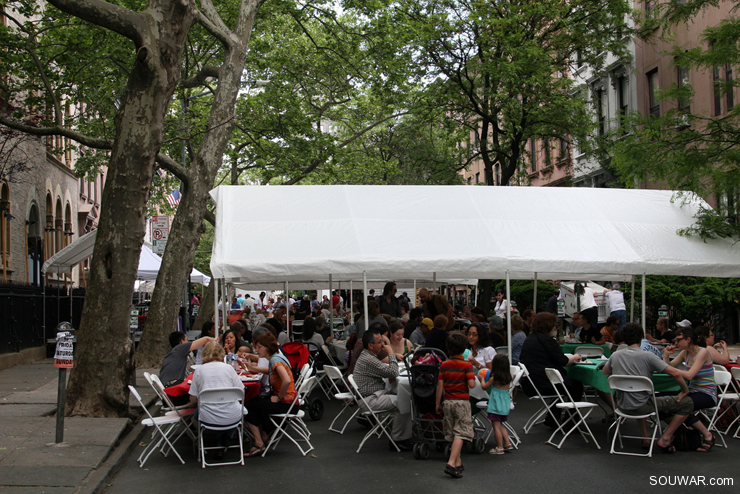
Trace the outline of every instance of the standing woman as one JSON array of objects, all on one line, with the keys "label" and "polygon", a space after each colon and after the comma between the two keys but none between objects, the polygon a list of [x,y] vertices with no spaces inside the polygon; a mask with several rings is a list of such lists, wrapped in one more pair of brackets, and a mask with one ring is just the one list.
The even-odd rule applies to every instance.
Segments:
[{"label": "standing woman", "polygon": [[[674,345],[670,345],[665,348],[663,354],[663,360],[679,370],[681,374],[689,383],[689,398],[694,402],[694,410],[716,407],[717,403],[717,388],[714,373],[712,356],[706,347],[706,341],[702,335],[698,334],[691,328],[682,328],[675,333]],[[700,431],[703,436],[703,442],[697,450],[699,452],[707,452],[714,446],[716,438],[696,416],[691,413],[684,423]],[[676,349],[680,350],[679,355],[671,361],[669,357]]]},{"label": "standing woman", "polygon": [[[267,435],[273,428],[268,416],[274,414],[287,413],[296,395],[295,387],[289,361],[283,354],[278,352],[278,345],[273,333],[265,332],[256,339],[254,347],[259,357],[269,359],[269,379],[272,395],[268,397],[255,398],[245,403],[248,413],[245,417],[248,427],[254,438],[254,446],[243,456],[248,457],[260,456],[265,450],[265,443],[268,439]],[[249,360],[247,365],[250,372],[255,372],[256,365]]]},{"label": "standing woman", "polygon": [[507,315],[508,309],[508,301],[504,297],[502,290],[498,290],[495,295],[497,301],[495,305],[494,312],[495,310],[495,315],[503,319],[505,319]]},{"label": "standing woman", "polygon": [[594,297],[595,293],[592,289],[579,283],[576,283],[576,292],[579,296],[580,300],[580,312],[581,316],[586,318],[589,323],[592,327],[596,328],[598,324],[598,307]]},{"label": "standing woman", "polygon": [[473,366],[476,372],[481,369],[485,368],[491,370],[492,368],[492,362],[496,354],[496,350],[492,347],[488,329],[479,323],[473,323],[468,329],[467,335],[470,348],[470,355],[466,358]]}]

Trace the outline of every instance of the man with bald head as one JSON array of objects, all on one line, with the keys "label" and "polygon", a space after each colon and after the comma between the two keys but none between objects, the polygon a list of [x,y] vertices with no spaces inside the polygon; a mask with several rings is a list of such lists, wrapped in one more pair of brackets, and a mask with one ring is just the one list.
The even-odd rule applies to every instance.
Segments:
[{"label": "man with bald head", "polygon": [[447,319],[447,325],[446,329],[449,330],[453,328],[455,323],[453,315],[453,309],[445,297],[441,295],[433,295],[425,288],[421,288],[419,291],[419,298],[422,304],[422,309],[424,313],[424,317],[434,320],[437,315],[444,315]]}]

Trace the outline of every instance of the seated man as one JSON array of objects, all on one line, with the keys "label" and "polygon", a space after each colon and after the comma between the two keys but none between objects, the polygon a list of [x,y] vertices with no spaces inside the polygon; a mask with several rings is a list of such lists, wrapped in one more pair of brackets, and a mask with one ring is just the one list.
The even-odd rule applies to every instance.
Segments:
[{"label": "seated man", "polygon": [[646,339],[651,343],[667,343],[669,344],[673,342],[674,336],[673,331],[669,329],[669,322],[668,318],[659,318],[656,324],[657,331],[659,332],[659,336],[655,338],[648,334],[646,335]]},{"label": "seated man", "polygon": [[600,330],[595,326],[591,325],[588,319],[580,314],[579,321],[581,325],[580,340],[583,343],[594,343],[600,340],[601,336]]},{"label": "seated man", "polygon": [[614,342],[614,337],[615,333],[619,327],[619,318],[615,316],[611,316],[606,319],[605,325],[601,328],[600,333],[600,338],[595,338],[594,340],[589,342],[599,345],[608,345]]},{"label": "seated man", "polygon": [[[657,442],[657,446],[667,453],[675,453],[675,447],[671,444],[674,433],[693,410],[693,401],[687,398],[689,391],[687,386],[679,371],[657,357],[653,353],[641,350],[640,346],[644,333],[641,326],[635,323],[627,323],[620,332],[623,341],[628,347],[613,354],[603,368],[604,375],[625,375],[651,377],[654,372],[665,373],[673,377],[681,388],[681,392],[676,396],[662,396],[657,398],[657,408],[662,417],[672,415],[669,424]],[[645,392],[636,392],[632,393],[618,392],[616,398],[620,409],[627,414],[641,415],[650,413],[654,410],[650,394]],[[645,419],[638,419],[644,437],[649,437]]]},{"label": "seated man", "polygon": [[414,345],[419,346],[426,346],[426,335],[433,329],[434,325],[433,321],[428,318],[423,318],[420,323],[418,327],[412,332],[409,339]]},{"label": "seated man", "polygon": [[[353,375],[360,393],[373,411],[394,410],[391,436],[402,451],[409,451],[413,448],[410,440],[412,433],[412,423],[410,414],[401,414],[393,403],[382,378],[394,379],[399,375],[397,355],[392,353],[388,348],[388,363],[383,363],[377,358],[383,347],[383,340],[379,331],[374,328],[369,328],[362,337],[363,350],[356,362]],[[392,451],[397,451],[390,442],[388,448]]]},{"label": "seated man", "polygon": [[[186,334],[178,331],[174,331],[169,336],[169,341],[172,348],[163,358],[162,365],[160,370],[159,377],[165,388],[179,384],[186,376],[187,358],[189,353],[198,349],[210,341],[216,341],[215,339],[207,336],[202,337],[192,342],[188,342]],[[188,396],[184,395],[173,399],[173,403],[177,406],[184,405],[189,401]]]}]

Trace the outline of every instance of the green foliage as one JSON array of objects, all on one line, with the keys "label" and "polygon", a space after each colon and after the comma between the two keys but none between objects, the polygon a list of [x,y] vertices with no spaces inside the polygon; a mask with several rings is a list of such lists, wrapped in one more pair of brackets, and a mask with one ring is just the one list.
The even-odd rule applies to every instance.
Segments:
[{"label": "green foliage", "polygon": [[494,163],[502,165],[501,181],[504,185],[523,165],[527,155],[526,144],[529,138],[560,138],[565,135],[578,139],[585,138],[592,125],[584,100],[574,96],[571,78],[554,76],[575,66],[575,54],[580,53],[580,61],[598,69],[602,65],[607,51],[626,58],[625,41],[630,28],[624,22],[629,11],[628,3],[618,0],[603,2],[580,0],[572,2],[533,2],[514,0],[493,3],[450,0],[406,0],[392,4],[389,8],[366,9],[366,15],[393,30],[393,37],[412,57],[416,80],[426,85],[424,104],[427,109],[454,121],[465,134],[475,155],[482,159],[486,168],[486,182],[492,186]]}]

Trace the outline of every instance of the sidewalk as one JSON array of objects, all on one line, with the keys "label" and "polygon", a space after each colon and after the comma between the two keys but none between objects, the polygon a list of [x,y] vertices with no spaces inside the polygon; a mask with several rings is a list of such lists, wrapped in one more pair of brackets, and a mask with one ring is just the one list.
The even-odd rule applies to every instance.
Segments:
[{"label": "sidewalk", "polygon": [[[90,493],[101,490],[110,475],[129,450],[137,444],[143,430],[141,426],[132,427],[129,420],[124,418],[94,418],[66,417],[64,423],[64,443],[55,444],[58,371],[53,365],[53,359],[45,359],[33,363],[21,365],[0,371],[0,490],[18,492]],[[156,396],[143,377],[143,369],[137,372],[137,388],[146,406],[152,406]],[[140,408],[134,399],[131,407]]]}]

